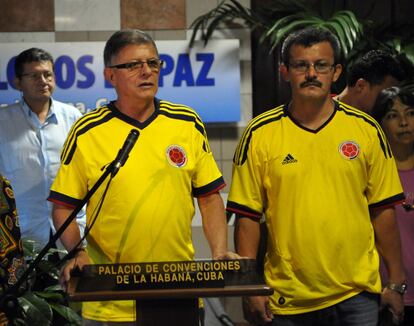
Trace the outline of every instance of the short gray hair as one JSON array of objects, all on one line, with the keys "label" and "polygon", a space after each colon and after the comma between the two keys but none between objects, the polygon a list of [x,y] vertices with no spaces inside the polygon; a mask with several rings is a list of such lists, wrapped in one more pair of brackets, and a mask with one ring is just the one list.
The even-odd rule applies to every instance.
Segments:
[{"label": "short gray hair", "polygon": [[150,35],[140,30],[136,29],[125,29],[116,32],[112,35],[106,43],[104,50],[104,61],[105,67],[110,66],[112,58],[118,54],[122,48],[128,45],[135,44],[139,45],[142,44],[151,44],[154,48],[158,56],[158,50],[154,41]]}]

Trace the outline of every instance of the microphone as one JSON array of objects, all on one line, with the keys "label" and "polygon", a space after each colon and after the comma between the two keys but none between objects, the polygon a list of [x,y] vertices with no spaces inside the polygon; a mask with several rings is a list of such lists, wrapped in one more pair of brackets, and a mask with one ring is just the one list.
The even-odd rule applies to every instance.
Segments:
[{"label": "microphone", "polygon": [[128,158],[130,152],[134,146],[137,140],[139,135],[139,131],[136,129],[132,129],[129,133],[122,147],[119,151],[116,158],[115,159],[112,164],[112,167],[111,176],[114,177],[122,166],[124,165]]}]

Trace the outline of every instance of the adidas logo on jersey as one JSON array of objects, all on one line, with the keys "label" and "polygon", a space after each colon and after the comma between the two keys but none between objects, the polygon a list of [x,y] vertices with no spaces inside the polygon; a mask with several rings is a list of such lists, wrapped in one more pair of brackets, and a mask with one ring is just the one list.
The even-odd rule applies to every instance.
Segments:
[{"label": "adidas logo on jersey", "polygon": [[282,160],[282,165],[293,163],[296,163],[297,161],[298,160],[294,158],[291,154],[287,154],[283,161]]}]

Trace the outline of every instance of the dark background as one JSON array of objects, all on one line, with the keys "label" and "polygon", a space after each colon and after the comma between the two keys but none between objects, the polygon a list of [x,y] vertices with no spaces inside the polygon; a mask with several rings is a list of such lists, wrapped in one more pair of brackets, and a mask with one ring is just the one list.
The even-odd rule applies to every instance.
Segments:
[{"label": "dark background", "polygon": [[[395,25],[395,30],[401,29],[414,34],[414,0],[408,0],[309,0],[308,4],[324,17],[330,17],[335,12],[341,10],[349,10],[354,12],[358,19],[370,21],[379,26],[387,26],[392,29]],[[256,30],[251,33],[252,49],[252,73],[253,95],[253,117],[267,110],[275,107],[289,100],[290,96],[290,92],[288,84],[282,80],[278,72],[279,66],[279,48],[270,53],[270,48],[266,42],[260,42],[261,30]],[[260,12],[273,1],[268,0],[251,0],[251,8],[253,12]],[[339,93],[342,87],[336,86]]]}]

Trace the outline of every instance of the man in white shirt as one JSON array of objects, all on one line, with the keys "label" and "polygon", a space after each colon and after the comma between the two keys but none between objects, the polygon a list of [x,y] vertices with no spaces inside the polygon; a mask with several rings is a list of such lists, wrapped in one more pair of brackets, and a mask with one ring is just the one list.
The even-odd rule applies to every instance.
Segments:
[{"label": "man in white shirt", "polygon": [[[37,248],[41,248],[48,242],[50,235],[54,230],[51,220],[51,203],[46,200],[48,196],[50,187],[55,177],[60,164],[60,153],[67,135],[72,125],[82,114],[74,107],[57,101],[52,98],[52,94],[55,88],[54,62],[52,56],[47,52],[38,48],[32,48],[24,51],[15,58],[15,86],[22,94],[22,98],[19,102],[0,109],[0,170],[13,184],[19,216],[22,238],[34,240]],[[83,227],[85,222],[85,212],[81,211],[78,216],[78,222]]]}]

